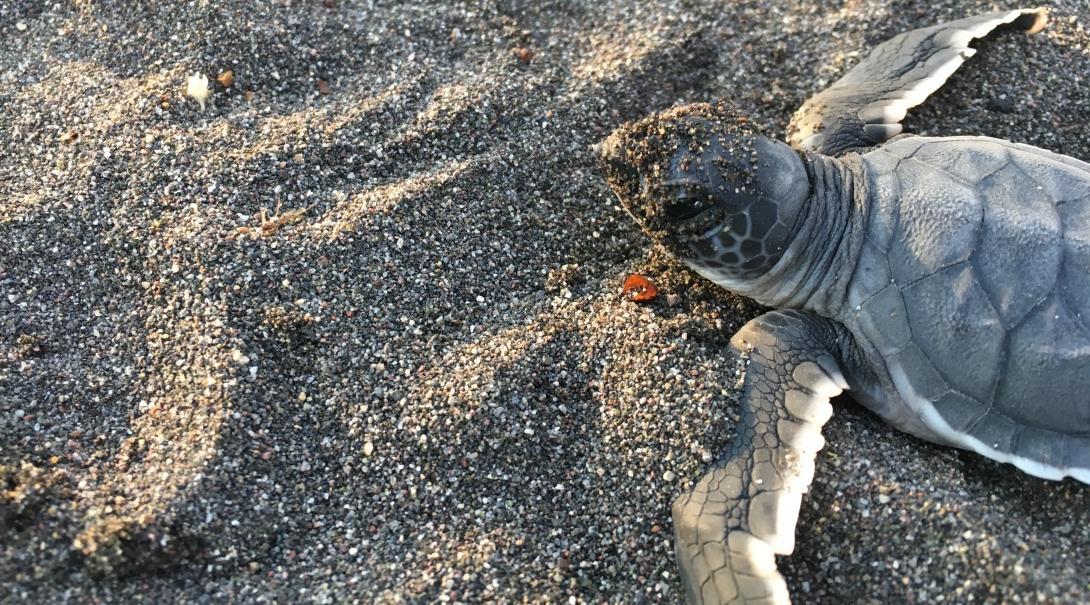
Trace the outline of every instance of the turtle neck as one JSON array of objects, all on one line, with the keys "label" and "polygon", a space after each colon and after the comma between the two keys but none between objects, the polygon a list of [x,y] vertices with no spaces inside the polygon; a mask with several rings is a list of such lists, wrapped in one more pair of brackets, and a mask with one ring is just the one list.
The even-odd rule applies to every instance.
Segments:
[{"label": "turtle neck", "polygon": [[836,158],[806,152],[803,158],[811,186],[809,195],[798,215],[790,243],[778,263],[763,276],[746,284],[740,291],[767,306],[809,310],[826,317],[836,318],[845,302],[848,288],[864,238],[868,209],[861,164],[857,154]]}]

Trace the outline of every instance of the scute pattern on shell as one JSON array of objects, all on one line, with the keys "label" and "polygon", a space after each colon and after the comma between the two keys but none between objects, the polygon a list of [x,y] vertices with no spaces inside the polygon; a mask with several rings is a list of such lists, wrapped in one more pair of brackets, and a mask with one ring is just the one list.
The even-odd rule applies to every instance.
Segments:
[{"label": "scute pattern on shell", "polygon": [[1090,455],[1090,411],[1084,404],[1090,388],[1090,257],[1090,165],[1035,148],[982,137],[923,138],[910,136],[864,155],[873,203],[867,238],[851,287],[845,325],[888,366],[903,372],[916,395],[925,397],[951,429],[966,433],[992,449],[1058,469],[1085,468]]}]

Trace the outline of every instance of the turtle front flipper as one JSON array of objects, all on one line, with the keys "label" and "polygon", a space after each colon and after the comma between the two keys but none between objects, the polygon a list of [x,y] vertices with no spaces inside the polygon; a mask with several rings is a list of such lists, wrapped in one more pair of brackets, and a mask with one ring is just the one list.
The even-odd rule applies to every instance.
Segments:
[{"label": "turtle front flipper", "polygon": [[901,121],[909,109],[920,104],[943,84],[976,51],[968,46],[970,42],[1001,28],[1035,33],[1043,28],[1047,20],[1047,8],[1037,8],[995,12],[902,33],[876,47],[857,65],[830,87],[808,99],[794,115],[788,129],[787,141],[795,147],[833,156],[849,150],[880,144],[902,132]]},{"label": "turtle front flipper", "polygon": [[794,311],[774,311],[749,322],[732,339],[732,349],[747,359],[738,434],[725,456],[688,491],[674,500],[673,513],[676,551],[689,603],[786,605],[791,601],[784,580],[777,570],[774,554],[791,554],[802,497],[813,479],[815,454],[825,445],[820,429],[833,413],[828,399],[847,387],[837,363],[841,351],[836,324],[812,314]]}]

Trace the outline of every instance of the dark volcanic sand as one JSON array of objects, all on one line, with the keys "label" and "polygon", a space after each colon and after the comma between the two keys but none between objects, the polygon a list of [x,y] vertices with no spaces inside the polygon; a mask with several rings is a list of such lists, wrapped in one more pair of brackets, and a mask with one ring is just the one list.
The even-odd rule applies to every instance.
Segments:
[{"label": "dark volcanic sand", "polygon": [[[677,103],[728,97],[768,132],[781,134],[795,106],[857,62],[857,52],[901,31],[993,9],[988,2],[745,2],[678,1],[440,3],[362,2],[65,2],[0,2],[0,602],[677,602],[682,598],[670,547],[669,501],[728,440],[735,417],[737,366],[722,351],[732,331],[761,310],[705,283],[651,247],[610,195],[594,163],[594,144],[619,123]],[[1073,603],[1090,601],[1090,487],[1037,480],[978,456],[930,445],[896,432],[845,399],[828,426],[812,494],[805,501],[795,553],[780,564],[798,603]],[[1090,3],[1056,2],[1050,27],[1037,37],[1006,35],[987,42],[947,87],[907,119],[914,133],[997,135],[1090,160]],[[656,280],[663,294],[646,307],[620,299],[620,283],[633,270]],[[214,94],[206,111],[184,96],[186,75],[208,75]],[[228,68],[236,75],[228,90],[213,79]]]}]

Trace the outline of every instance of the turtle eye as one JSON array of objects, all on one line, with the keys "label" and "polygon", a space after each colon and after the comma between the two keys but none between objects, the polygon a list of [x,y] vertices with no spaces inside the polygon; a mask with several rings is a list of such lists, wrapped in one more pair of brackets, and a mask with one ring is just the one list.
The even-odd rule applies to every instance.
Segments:
[{"label": "turtle eye", "polygon": [[686,192],[680,192],[669,201],[665,206],[664,211],[667,218],[676,221],[681,221],[693,218],[712,206],[712,202],[705,192],[684,191]]}]

